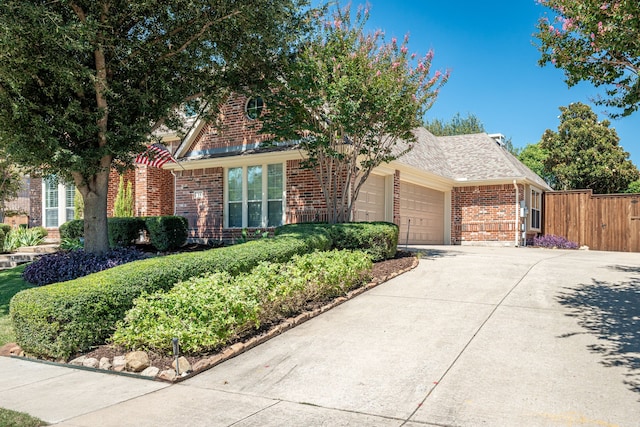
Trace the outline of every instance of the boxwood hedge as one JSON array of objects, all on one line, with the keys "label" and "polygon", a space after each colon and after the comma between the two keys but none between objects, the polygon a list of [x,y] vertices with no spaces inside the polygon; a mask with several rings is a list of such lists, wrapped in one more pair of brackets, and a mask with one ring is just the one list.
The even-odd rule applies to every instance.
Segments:
[{"label": "boxwood hedge", "polygon": [[196,253],[185,253],[149,259],[126,264],[73,280],[21,291],[12,298],[10,305],[10,314],[18,342],[26,353],[53,359],[65,358],[103,342],[111,335],[118,320],[123,319],[126,311],[132,307],[134,299],[144,292],[151,293],[160,290],[168,290],[177,282],[217,271],[225,271],[233,275],[249,271],[262,261],[284,262],[290,259],[293,255],[328,249],[331,243],[328,233],[320,231],[310,234],[293,233],[274,238],[251,241],[243,244]]},{"label": "boxwood hedge", "polygon": [[329,233],[332,240],[332,249],[340,249],[361,250],[370,255],[374,262],[392,258],[395,256],[397,249],[399,229],[396,224],[385,222],[353,222],[351,223],[332,224],[320,223],[310,223],[292,224],[281,227],[276,230],[276,235],[295,234],[302,235],[317,232],[324,230]]}]

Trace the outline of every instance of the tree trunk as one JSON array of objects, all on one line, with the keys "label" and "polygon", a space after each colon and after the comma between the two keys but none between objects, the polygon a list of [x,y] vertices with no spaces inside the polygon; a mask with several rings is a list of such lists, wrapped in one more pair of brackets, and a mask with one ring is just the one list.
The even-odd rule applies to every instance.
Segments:
[{"label": "tree trunk", "polygon": [[84,237],[85,241],[84,248],[85,252],[94,253],[103,253],[109,250],[107,215],[107,204],[108,184],[109,170],[98,173],[90,178],[87,182],[81,183],[76,182],[79,190],[83,197],[84,205]]}]

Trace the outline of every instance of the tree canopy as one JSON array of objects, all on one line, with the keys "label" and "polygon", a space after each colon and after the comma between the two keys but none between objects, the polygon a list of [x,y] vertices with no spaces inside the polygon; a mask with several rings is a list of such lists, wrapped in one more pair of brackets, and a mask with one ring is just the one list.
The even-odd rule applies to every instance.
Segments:
[{"label": "tree canopy", "polygon": [[470,134],[486,132],[483,124],[478,117],[473,114],[469,113],[463,118],[459,112],[448,121],[437,119],[426,121],[424,125],[426,129],[434,135],[439,136],[449,136]]},{"label": "tree canopy", "polygon": [[640,105],[640,81],[638,77],[640,65],[640,3],[636,0],[609,1],[581,0],[541,0],[538,2],[551,9],[555,16],[551,19],[544,17],[538,23],[537,37],[541,54],[540,65],[551,64],[564,70],[567,84],[571,87],[581,81],[588,81],[597,86],[606,85],[606,97],[599,98],[598,103],[614,108],[619,112],[610,114],[626,116],[637,110]]},{"label": "tree canopy", "polygon": [[606,120],[599,121],[597,116],[587,104],[573,103],[566,107],[560,107],[560,124],[557,132],[546,130],[542,137],[539,148],[547,153],[544,159],[544,174],[552,177],[552,185],[556,190],[591,189],[596,193],[605,194],[626,191],[630,183],[640,178],[639,171],[629,158],[629,154],[619,145],[619,138],[615,130],[609,127],[610,122]]},{"label": "tree canopy", "polygon": [[110,168],[126,169],[160,127],[180,130],[183,106],[194,112],[206,111],[213,114],[228,90],[241,90],[264,86],[281,73],[291,53],[292,45],[307,28],[301,6],[306,0],[253,0],[249,2],[226,0],[155,0],[135,1],[113,0],[44,2],[35,0],[8,0],[0,2],[0,144],[18,163],[75,183],[85,202],[85,250],[99,252],[108,249],[106,214],[108,177]]},{"label": "tree canopy", "polygon": [[423,114],[432,105],[448,75],[439,71],[432,74],[430,70],[433,51],[421,57],[409,52],[407,36],[402,42],[394,38],[387,42],[382,31],[368,33],[363,29],[368,18],[368,10],[359,7],[354,20],[348,7],[344,9],[336,9],[324,16],[296,57],[290,71],[277,89],[272,92],[267,102],[268,112],[265,118],[263,131],[276,136],[278,140],[297,141],[306,154],[304,166],[313,171],[321,186],[328,209],[328,221],[333,222],[348,221],[354,201],[372,169],[384,162],[388,162],[403,154],[415,139],[412,130],[420,125]]},{"label": "tree canopy", "polygon": [[517,153],[518,159],[525,165],[539,176],[553,188],[555,187],[555,179],[553,175],[545,169],[545,162],[548,156],[548,152],[541,147],[540,143],[529,144]]}]

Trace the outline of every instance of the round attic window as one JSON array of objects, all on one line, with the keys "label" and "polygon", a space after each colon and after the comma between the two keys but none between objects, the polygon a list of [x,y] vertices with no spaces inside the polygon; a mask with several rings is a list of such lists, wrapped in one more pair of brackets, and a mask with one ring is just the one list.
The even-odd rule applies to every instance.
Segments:
[{"label": "round attic window", "polygon": [[259,97],[253,97],[248,100],[245,108],[246,114],[248,118],[253,120],[258,118],[261,114],[264,106],[263,98]]}]

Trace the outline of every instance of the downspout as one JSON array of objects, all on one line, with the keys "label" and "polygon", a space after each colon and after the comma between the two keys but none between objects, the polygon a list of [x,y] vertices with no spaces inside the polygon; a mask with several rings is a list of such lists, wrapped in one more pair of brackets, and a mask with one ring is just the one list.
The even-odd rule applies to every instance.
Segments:
[{"label": "downspout", "polygon": [[519,247],[519,222],[520,224],[519,215],[519,209],[520,205],[519,200],[519,189],[517,185],[516,181],[514,178],[513,183],[515,190],[515,239],[514,241],[515,247]]},{"label": "downspout", "polygon": [[173,215],[176,216],[177,214],[177,177],[174,171],[172,170],[170,170],[171,175],[172,174],[174,182],[173,181],[174,191],[174,211]]}]

